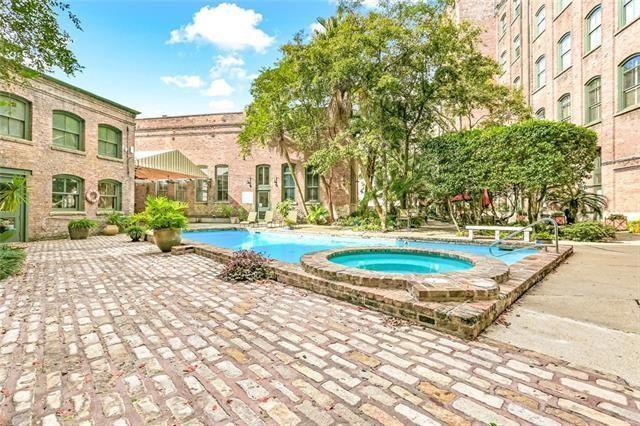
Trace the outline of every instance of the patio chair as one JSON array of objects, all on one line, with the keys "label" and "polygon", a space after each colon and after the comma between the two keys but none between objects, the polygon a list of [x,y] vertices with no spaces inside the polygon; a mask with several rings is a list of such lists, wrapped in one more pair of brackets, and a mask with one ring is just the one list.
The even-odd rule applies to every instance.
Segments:
[{"label": "patio chair", "polygon": [[269,210],[265,212],[264,222],[263,222],[267,227],[271,227],[275,225],[274,214],[272,210]]},{"label": "patio chair", "polygon": [[247,226],[256,225],[257,223],[257,212],[249,212],[247,219],[247,220],[240,222],[240,225]]}]

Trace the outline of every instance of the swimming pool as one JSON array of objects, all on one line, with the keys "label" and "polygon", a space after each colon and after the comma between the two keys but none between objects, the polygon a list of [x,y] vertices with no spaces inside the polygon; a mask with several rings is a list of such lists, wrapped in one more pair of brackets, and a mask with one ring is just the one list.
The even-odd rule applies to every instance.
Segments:
[{"label": "swimming pool", "polygon": [[417,253],[400,251],[396,252],[391,251],[387,252],[356,252],[333,255],[329,257],[330,261],[341,265],[375,272],[409,274],[423,274],[444,273],[469,269],[474,265],[470,262],[457,258],[431,253]]},{"label": "swimming pool", "polygon": [[[212,231],[196,231],[183,233],[183,237],[190,240],[233,250],[253,250],[260,253],[269,258],[292,263],[299,263],[302,256],[307,253],[324,250],[347,247],[375,246],[382,247],[410,247],[441,250],[457,251],[495,258],[490,254],[488,245],[458,244],[441,242],[409,241],[396,239],[336,236],[294,232],[296,231],[280,231],[276,232],[256,230],[214,230]],[[500,260],[508,264],[513,264],[537,251],[532,249],[511,252],[499,250]]]}]

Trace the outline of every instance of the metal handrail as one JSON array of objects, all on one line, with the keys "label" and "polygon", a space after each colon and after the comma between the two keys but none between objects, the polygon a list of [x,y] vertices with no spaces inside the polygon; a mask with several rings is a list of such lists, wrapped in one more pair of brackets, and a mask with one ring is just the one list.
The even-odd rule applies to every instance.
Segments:
[{"label": "metal handrail", "polygon": [[507,253],[499,254],[493,254],[493,248],[516,235],[522,233],[528,229],[532,229],[538,224],[544,223],[548,223],[553,225],[554,231],[555,247],[556,253],[559,253],[558,225],[555,220],[548,218],[543,218],[518,230],[514,231],[503,238],[501,238],[496,241],[489,246],[489,250],[491,255],[495,257],[501,257],[513,252],[524,250],[528,249],[530,247],[523,247],[519,249],[514,250]]}]

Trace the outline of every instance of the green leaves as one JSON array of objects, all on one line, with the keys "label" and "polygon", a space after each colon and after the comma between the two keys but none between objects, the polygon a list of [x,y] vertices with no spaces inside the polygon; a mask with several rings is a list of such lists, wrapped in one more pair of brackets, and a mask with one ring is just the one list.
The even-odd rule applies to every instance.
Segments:
[{"label": "green leaves", "polygon": [[188,224],[188,220],[184,213],[188,206],[188,204],[182,202],[171,200],[165,197],[148,197],[146,203],[144,211],[140,214],[139,221],[145,224],[147,228],[155,230],[162,229],[185,229]]}]

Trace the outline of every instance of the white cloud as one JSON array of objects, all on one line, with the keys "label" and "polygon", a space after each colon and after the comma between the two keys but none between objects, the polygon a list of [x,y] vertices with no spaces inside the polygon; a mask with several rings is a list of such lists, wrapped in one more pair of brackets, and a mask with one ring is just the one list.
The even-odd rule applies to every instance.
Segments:
[{"label": "white cloud", "polygon": [[192,22],[178,29],[171,31],[169,43],[191,42],[200,41],[212,44],[221,49],[235,51],[251,48],[259,52],[264,52],[274,41],[274,37],[270,36],[257,27],[262,20],[262,15],[251,9],[244,9],[234,4],[228,3],[222,3],[214,7],[205,6],[194,14]]},{"label": "white cloud", "polygon": [[205,91],[205,95],[215,97],[223,97],[231,95],[234,91],[234,88],[230,85],[223,79],[214,79],[211,83],[208,89]]},{"label": "white cloud", "polygon": [[244,67],[245,61],[237,55],[232,54],[227,56],[217,56],[214,66],[210,69],[209,74],[212,79],[227,78],[239,80],[243,80],[248,78],[247,72]]},{"label": "white cloud", "polygon": [[318,22],[313,22],[309,27],[310,32],[312,35],[318,33],[323,33],[326,31],[324,26]]},{"label": "white cloud", "polygon": [[168,85],[172,85],[181,88],[199,88],[204,86],[204,82],[200,76],[194,75],[179,75],[175,76],[162,76],[161,79],[164,83]]},{"label": "white cloud", "polygon": [[215,113],[218,112],[235,112],[236,108],[235,104],[232,100],[226,99],[220,100],[212,100],[209,104],[210,111]]}]

